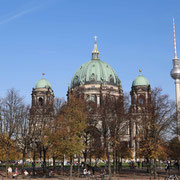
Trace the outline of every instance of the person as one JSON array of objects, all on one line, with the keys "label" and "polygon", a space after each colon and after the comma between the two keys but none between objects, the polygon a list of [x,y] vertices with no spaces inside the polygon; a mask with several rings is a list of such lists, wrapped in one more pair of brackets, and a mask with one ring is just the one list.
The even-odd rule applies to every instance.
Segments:
[{"label": "person", "polygon": [[179,172],[179,162],[177,160],[177,168]]},{"label": "person", "polygon": [[140,168],[140,161],[138,161],[137,164],[138,164],[138,168]]},{"label": "person", "polygon": [[29,176],[27,175],[29,174],[27,170],[25,170],[24,173],[25,176]]},{"label": "person", "polygon": [[94,176],[95,174],[95,168],[93,164],[92,168],[92,172]]},{"label": "person", "polygon": [[134,161],[131,161],[130,165],[133,170],[135,168]]},{"label": "person", "polygon": [[91,173],[89,169],[87,172],[87,176],[90,177]]},{"label": "person", "polygon": [[12,175],[12,169],[9,165],[8,170],[8,175]]},{"label": "person", "polygon": [[83,171],[83,175],[86,177],[87,176],[87,172],[86,167]]},{"label": "person", "polygon": [[166,173],[168,171],[170,171],[170,164],[167,160],[166,162],[165,169]]},{"label": "person", "polygon": [[15,171],[15,173],[18,174],[18,170],[16,166]]},{"label": "person", "polygon": [[19,169],[15,168],[15,173],[13,174],[13,178],[17,177],[18,175],[18,170]]},{"label": "person", "polygon": [[105,169],[102,169],[101,172],[100,177],[101,175],[101,180],[104,180],[105,179],[105,175],[106,173]]},{"label": "person", "polygon": [[49,177],[52,177],[53,175],[53,173],[52,169],[49,173]]}]

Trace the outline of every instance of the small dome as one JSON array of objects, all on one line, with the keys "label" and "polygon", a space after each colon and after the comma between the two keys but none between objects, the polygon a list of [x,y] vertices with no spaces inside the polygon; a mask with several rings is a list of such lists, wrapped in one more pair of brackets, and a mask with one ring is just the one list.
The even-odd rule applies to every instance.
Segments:
[{"label": "small dome", "polygon": [[51,88],[51,85],[48,80],[47,80],[43,78],[43,79],[40,80],[36,83],[35,88],[48,88],[46,89]]},{"label": "small dome", "polygon": [[150,85],[149,82],[144,76],[140,75],[136,77],[132,84],[132,86],[146,86]]}]

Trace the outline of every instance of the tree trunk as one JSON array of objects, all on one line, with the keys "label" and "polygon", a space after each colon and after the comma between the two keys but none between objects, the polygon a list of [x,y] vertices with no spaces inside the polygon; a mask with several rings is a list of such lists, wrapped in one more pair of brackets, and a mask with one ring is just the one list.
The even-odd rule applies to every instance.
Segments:
[{"label": "tree trunk", "polygon": [[39,145],[39,154],[40,162],[42,162],[42,152],[41,145]]},{"label": "tree trunk", "polygon": [[72,177],[72,170],[73,166],[72,161],[72,156],[70,156],[70,180]]},{"label": "tree trunk", "polygon": [[7,145],[7,149],[6,158],[6,173],[8,177],[8,173],[9,159],[9,145]]},{"label": "tree trunk", "polygon": [[85,147],[84,158],[84,168],[87,168],[87,149]]},{"label": "tree trunk", "polygon": [[64,177],[64,166],[65,156],[63,156],[63,160],[62,165],[63,166],[62,169],[63,173],[62,171]]},{"label": "tree trunk", "polygon": [[78,178],[80,175],[80,155],[78,155]]},{"label": "tree trunk", "polygon": [[108,144],[107,145],[106,150],[108,162],[108,170],[109,180],[111,180],[111,170],[110,157],[109,151]]},{"label": "tree trunk", "polygon": [[154,159],[154,165],[153,169],[154,173],[154,179],[158,178],[157,177],[157,171],[156,173],[157,168],[156,170],[157,164],[156,159]]},{"label": "tree trunk", "polygon": [[22,169],[22,174],[24,171],[24,166],[25,158],[26,150],[26,146],[23,150],[23,156]]},{"label": "tree trunk", "polygon": [[146,162],[147,169],[147,173],[149,173],[149,168],[150,170],[149,166],[150,168],[150,163],[148,158],[147,160],[147,164]]},{"label": "tree trunk", "polygon": [[46,171],[46,150],[43,146],[43,172],[45,175]]},{"label": "tree trunk", "polygon": [[90,166],[92,166],[92,155],[90,151],[90,157],[89,158],[90,162]]},{"label": "tree trunk", "polygon": [[55,170],[56,166],[56,160],[54,156],[54,154],[52,158],[53,158],[53,170]]},{"label": "tree trunk", "polygon": [[33,176],[35,176],[35,150],[34,148],[33,157],[33,161],[32,165],[33,171]]},{"label": "tree trunk", "polygon": [[113,151],[113,174],[115,177],[116,171],[116,158],[114,157],[116,157],[115,153],[116,154],[114,150]]}]

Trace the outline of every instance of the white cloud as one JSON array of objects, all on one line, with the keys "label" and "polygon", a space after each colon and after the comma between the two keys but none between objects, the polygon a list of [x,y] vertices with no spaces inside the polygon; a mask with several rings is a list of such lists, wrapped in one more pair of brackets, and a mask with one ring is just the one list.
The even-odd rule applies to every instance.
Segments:
[{"label": "white cloud", "polygon": [[13,20],[21,17],[25,15],[26,14],[27,14],[33,11],[39,7],[32,7],[34,8],[27,9],[12,15],[8,17],[7,18],[0,21],[0,25],[7,23]]}]

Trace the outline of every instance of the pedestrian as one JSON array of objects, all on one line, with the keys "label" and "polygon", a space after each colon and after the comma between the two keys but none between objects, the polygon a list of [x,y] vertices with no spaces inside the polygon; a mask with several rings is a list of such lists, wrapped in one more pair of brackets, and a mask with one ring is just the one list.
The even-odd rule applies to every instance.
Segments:
[{"label": "pedestrian", "polygon": [[53,173],[52,169],[49,173],[49,177],[52,177],[53,175]]},{"label": "pedestrian", "polygon": [[87,172],[87,176],[90,177],[91,173],[89,169]]},{"label": "pedestrian", "polygon": [[95,168],[96,167],[92,166],[92,170],[93,176],[95,173]]},{"label": "pedestrian", "polygon": [[86,168],[83,170],[83,174],[85,178],[87,175],[87,170]]},{"label": "pedestrian", "polygon": [[140,161],[138,161],[137,164],[138,164],[138,168],[140,168]]},{"label": "pedestrian", "polygon": [[18,176],[18,170],[19,169],[15,168],[15,172],[12,177],[15,178]]},{"label": "pedestrian", "polygon": [[101,175],[100,173],[101,177],[101,180],[104,180],[105,176],[105,172],[106,172],[104,168],[102,171],[101,169]]},{"label": "pedestrian", "polygon": [[25,177],[27,177],[29,173],[28,172],[26,169],[24,172]]},{"label": "pedestrian", "polygon": [[12,173],[12,169],[9,165],[8,170],[8,175],[10,175],[11,177]]}]

